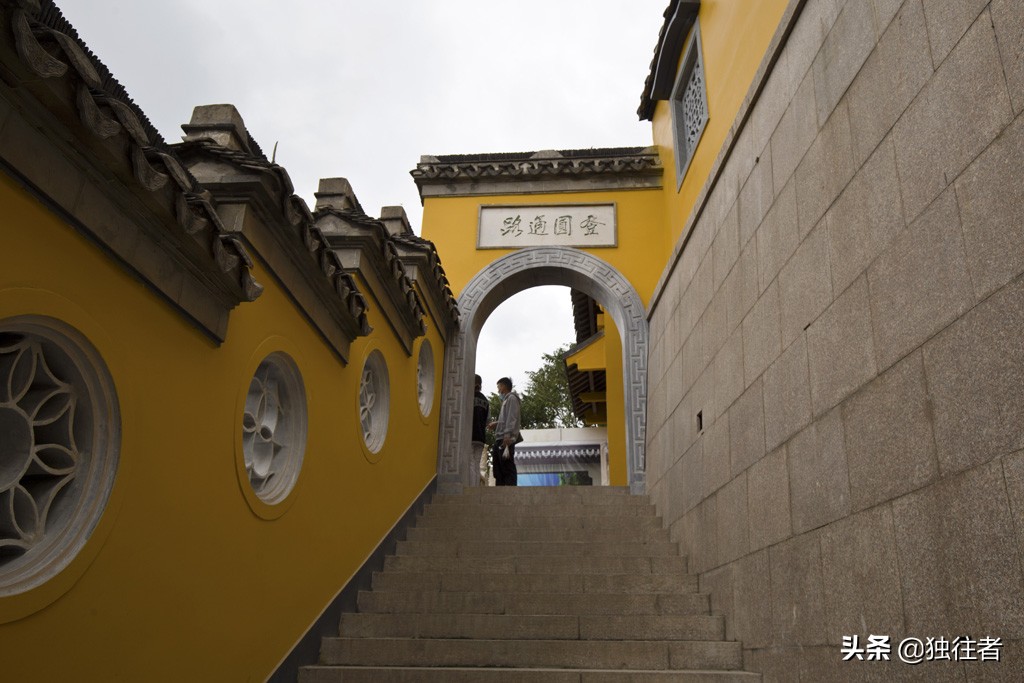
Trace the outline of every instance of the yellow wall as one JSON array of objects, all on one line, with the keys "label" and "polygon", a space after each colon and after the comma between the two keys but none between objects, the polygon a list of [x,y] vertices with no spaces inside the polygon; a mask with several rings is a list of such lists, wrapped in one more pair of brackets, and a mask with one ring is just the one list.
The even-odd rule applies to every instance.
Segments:
[{"label": "yellow wall", "polygon": [[754,76],[777,29],[789,0],[762,0],[755,2],[740,0],[702,0],[698,16],[704,60],[709,116],[708,122],[682,185],[677,194],[672,121],[668,101],[658,101],[653,118],[653,140],[658,149],[665,172],[664,179],[666,210],[669,220],[665,256],[659,267],[659,273],[681,233],[748,92]]},{"label": "yellow wall", "polygon": [[[624,401],[622,347],[618,329],[611,317],[605,315],[606,382],[607,413],[609,417],[607,424],[609,455],[609,484],[613,486],[629,486],[626,454],[625,409]],[[620,419],[612,419],[616,415]]]},{"label": "yellow wall", "polygon": [[[435,475],[439,399],[429,419],[421,419],[416,400],[416,356],[408,357],[375,311],[369,315],[376,334],[353,343],[350,367],[343,367],[259,264],[254,275],[267,288],[261,298],[232,311],[226,343],[215,346],[128,274],[1,175],[0,319],[25,313],[60,318],[81,331],[100,352],[116,385],[122,416],[120,463],[109,507],[81,555],[57,578],[25,594],[0,599],[0,649],[5,680],[263,680]],[[299,479],[277,520],[257,516],[247,502],[238,474],[242,406],[252,374],[261,359],[273,349],[291,354],[302,373],[308,400],[308,440]],[[374,464],[364,454],[358,426],[357,396],[361,363],[371,348],[380,348],[388,362],[391,381],[391,421],[387,439]],[[435,329],[431,331],[438,390],[444,347]]]},{"label": "yellow wall", "polygon": [[615,192],[604,192],[429,198],[424,201],[422,236],[434,242],[440,255],[453,292],[458,295],[470,279],[489,264],[514,250],[510,249],[476,249],[478,216],[481,205],[508,204],[528,204],[604,203],[614,201],[617,207],[618,247],[613,248],[594,248],[587,251],[616,267],[634,286],[645,305],[649,302],[660,274],[659,270],[651,267],[652,250],[657,254],[659,244],[664,244],[664,227],[663,204],[660,190],[630,190]]}]

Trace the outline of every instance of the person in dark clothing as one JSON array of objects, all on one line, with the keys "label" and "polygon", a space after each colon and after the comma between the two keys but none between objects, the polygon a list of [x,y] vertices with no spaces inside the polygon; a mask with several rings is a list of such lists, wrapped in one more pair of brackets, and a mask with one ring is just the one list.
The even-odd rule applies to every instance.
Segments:
[{"label": "person in dark clothing", "polygon": [[472,438],[473,452],[480,455],[480,472],[481,484],[487,485],[490,471],[489,454],[485,446],[486,436],[486,431],[489,415],[490,406],[487,398],[482,392],[482,380],[479,375],[475,375],[475,387],[473,407]]},{"label": "person in dark clothing", "polygon": [[491,453],[496,486],[517,486],[517,470],[514,460],[514,452],[515,444],[522,440],[520,431],[521,417],[521,404],[519,396],[512,391],[512,380],[505,376],[496,383],[502,403],[497,420],[490,423],[489,427],[495,430],[495,440]]}]

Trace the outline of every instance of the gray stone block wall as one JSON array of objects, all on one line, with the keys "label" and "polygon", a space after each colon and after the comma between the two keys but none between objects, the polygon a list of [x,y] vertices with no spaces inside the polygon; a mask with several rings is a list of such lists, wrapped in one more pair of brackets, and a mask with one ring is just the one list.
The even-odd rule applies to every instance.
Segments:
[{"label": "gray stone block wall", "polygon": [[[1019,680],[1024,667],[1024,225],[1024,7],[1018,0],[808,0],[798,16],[715,184],[652,309],[647,483],[652,499],[727,626],[727,637],[743,640],[746,669],[763,672],[765,681],[896,680]],[[843,635],[907,637],[1000,637],[1002,663],[938,662],[914,667],[895,661],[868,664],[840,662]]]}]

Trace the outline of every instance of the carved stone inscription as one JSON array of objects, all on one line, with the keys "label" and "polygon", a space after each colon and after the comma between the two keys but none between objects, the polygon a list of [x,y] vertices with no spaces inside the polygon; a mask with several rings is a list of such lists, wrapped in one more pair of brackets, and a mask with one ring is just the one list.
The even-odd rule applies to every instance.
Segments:
[{"label": "carved stone inscription", "polygon": [[515,248],[531,246],[616,247],[617,232],[616,223],[616,208],[614,204],[565,204],[561,205],[504,205],[480,206],[477,248]]}]

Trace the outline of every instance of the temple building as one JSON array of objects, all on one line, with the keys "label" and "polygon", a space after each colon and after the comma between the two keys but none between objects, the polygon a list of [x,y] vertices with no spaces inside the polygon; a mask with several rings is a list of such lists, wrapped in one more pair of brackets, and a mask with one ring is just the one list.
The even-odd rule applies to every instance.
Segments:
[{"label": "temple building", "polygon": [[[296,194],[287,170],[270,160],[232,104],[197,105],[179,140],[165,140],[102,62],[103,45],[86,45],[52,0],[0,0],[0,576],[0,680],[672,681],[1020,680],[1024,665],[1024,209],[1024,6],[1016,0],[668,0],[636,115],[651,126],[650,146],[445,154],[427,149],[410,174],[423,202],[423,226],[412,226],[401,206],[368,213],[341,168],[320,182],[312,208]],[[477,342],[487,317],[506,299],[538,284],[570,287],[577,339],[564,360],[576,414],[588,428],[539,432],[520,444],[521,474],[539,485],[584,484],[587,491],[485,491],[469,433]],[[514,551],[430,526],[458,513],[508,516]],[[503,602],[479,586],[507,572],[545,599]],[[435,596],[397,606],[418,565]],[[555,507],[549,495],[576,505],[532,525],[530,508]],[[635,571],[634,592],[613,595],[611,576]],[[541,545],[561,571],[530,563]],[[372,636],[403,608],[418,614]],[[917,663],[905,658],[907,642],[922,647]],[[559,594],[583,596],[561,612]]]}]

